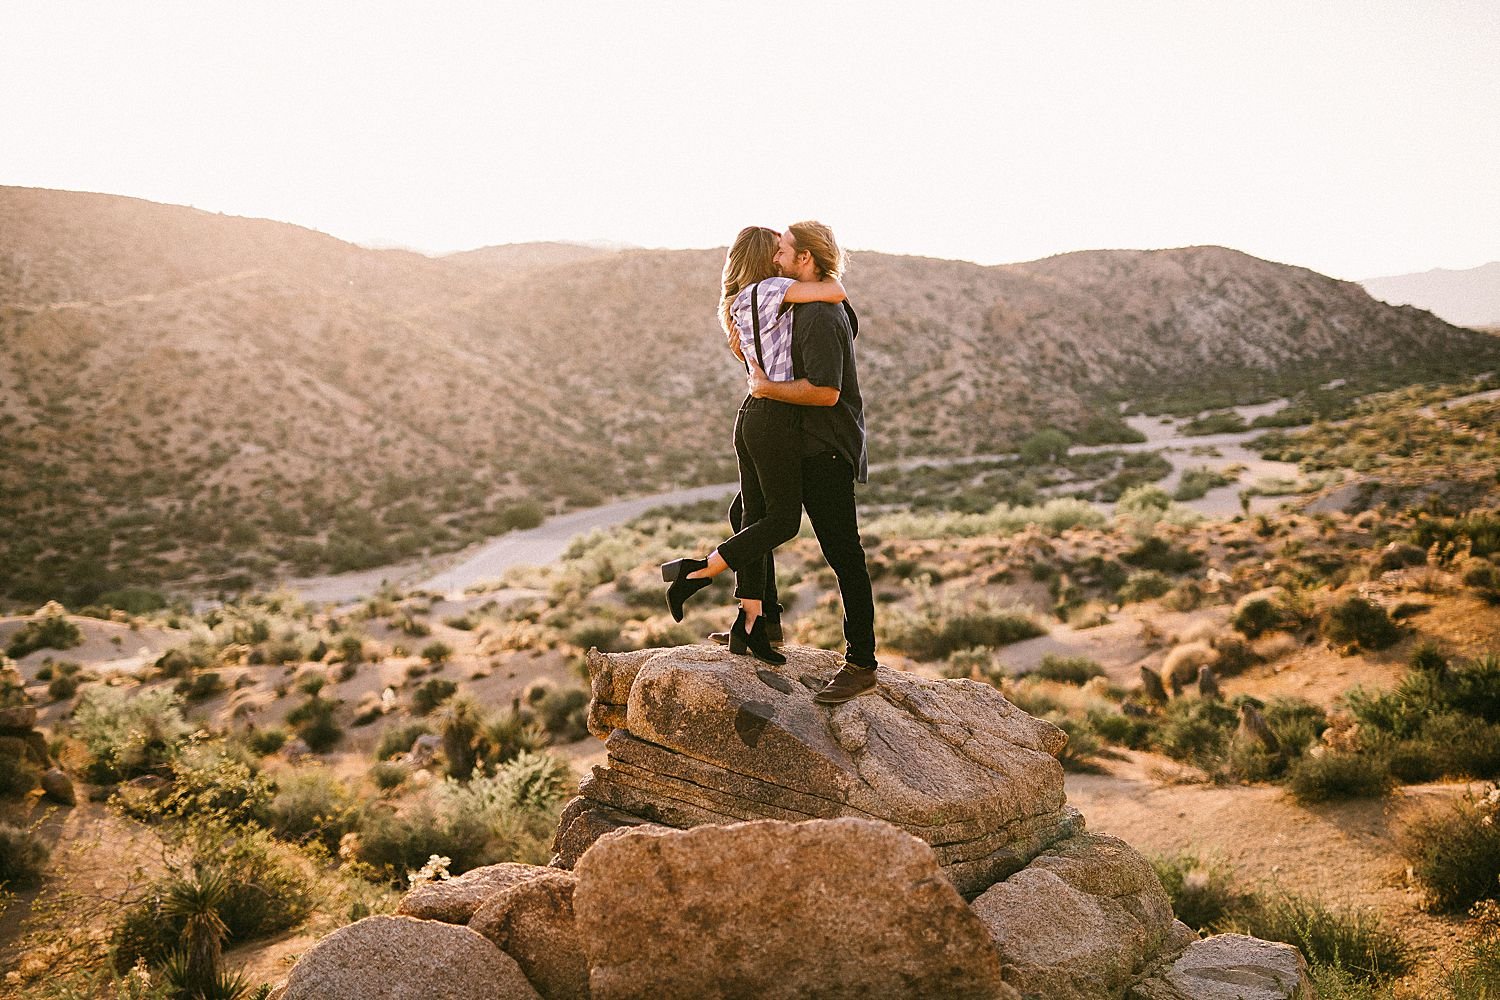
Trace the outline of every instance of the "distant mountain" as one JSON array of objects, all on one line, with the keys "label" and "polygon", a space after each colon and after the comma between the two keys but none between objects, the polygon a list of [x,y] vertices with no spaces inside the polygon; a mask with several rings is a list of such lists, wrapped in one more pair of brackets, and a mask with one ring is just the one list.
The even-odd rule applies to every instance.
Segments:
[{"label": "distant mountain", "polygon": [[1450,323],[1471,328],[1500,327],[1500,260],[1465,270],[1436,269],[1421,273],[1367,279],[1360,282],[1373,297],[1395,305],[1409,304],[1428,310]]},{"label": "distant mountain", "polygon": [[[281,574],[360,568],[459,546],[551,509],[735,476],[728,436],[744,378],[724,349],[715,314],[722,250],[665,251],[550,244],[495,247],[440,258],[355,246],[301,227],[103,195],[0,187],[0,595],[85,601],[125,583],[231,590]],[[861,317],[860,362],[874,458],[1009,450],[1033,430],[1052,424],[1090,442],[1122,438],[1119,404],[1197,408],[1295,391],[1338,376],[1365,385],[1400,384],[1500,367],[1500,339],[1453,327],[1420,310],[1382,305],[1357,285],[1214,246],[1157,251],[1089,251],[1001,267],[863,252],[846,280]]]}]

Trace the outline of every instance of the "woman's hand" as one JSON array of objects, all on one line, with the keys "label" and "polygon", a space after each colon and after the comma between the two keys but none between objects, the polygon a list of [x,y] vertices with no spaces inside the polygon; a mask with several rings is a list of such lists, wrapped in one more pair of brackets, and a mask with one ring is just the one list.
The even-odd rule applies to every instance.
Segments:
[{"label": "woman's hand", "polygon": [[753,359],[748,359],[747,363],[749,370],[747,377],[747,391],[753,398],[767,398],[772,384],[759,364]]}]

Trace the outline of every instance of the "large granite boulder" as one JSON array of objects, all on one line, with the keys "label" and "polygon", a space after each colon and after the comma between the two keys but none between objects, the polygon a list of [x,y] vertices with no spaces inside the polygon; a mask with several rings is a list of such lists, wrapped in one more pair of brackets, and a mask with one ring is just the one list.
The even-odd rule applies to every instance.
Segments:
[{"label": "large granite boulder", "polygon": [[1222,934],[1192,943],[1177,957],[1163,963],[1135,985],[1129,994],[1130,1000],[1315,1000],[1316,993],[1310,981],[1304,959],[1296,947],[1237,934]]},{"label": "large granite boulder", "polygon": [[788,663],[776,668],[712,645],[612,654],[590,652],[589,665],[594,690],[589,727],[606,742],[607,763],[594,769],[565,811],[554,843],[557,865],[569,868],[605,831],[646,822],[677,828],[759,819],[794,821],[849,816],[888,821],[931,845],[949,879],[969,898],[1022,867],[1046,845],[1081,830],[1081,817],[1064,802],[1062,770],[1055,757],[1067,740],[1061,730],[1018,709],[992,687],[965,680],[935,680],[881,668],[878,691],[835,707],[816,704],[811,696],[835,674],[840,658],[827,651],[787,646]]},{"label": "large granite boulder", "polygon": [[586,1000],[589,996],[589,969],[577,928],[572,901],[578,881],[573,873],[555,870],[524,880],[491,895],[475,913],[468,925],[515,959],[531,983],[546,1000]]},{"label": "large granite boulder", "polygon": [[759,821],[681,831],[654,827],[619,830],[603,837],[579,860],[573,903],[578,933],[589,962],[591,995],[599,1000],[649,997],[658,1000],[730,998],[1019,998],[1002,980],[999,957],[983,924],[944,876],[930,846],[884,822],[848,818],[801,822]]},{"label": "large granite boulder", "polygon": [[1149,862],[1127,844],[1113,837],[1084,834],[1051,845],[1024,869],[990,888],[973,901],[973,909],[989,930],[1005,966],[1006,980],[1028,997],[1045,997],[1049,1000],[1092,1000],[1121,996],[1134,978],[1165,951],[1176,952],[1197,936],[1174,919],[1169,899]]},{"label": "large granite boulder", "polygon": [[518,863],[503,863],[474,869],[456,877],[422,883],[407,893],[397,908],[397,914],[457,924],[467,924],[482,904],[493,895],[529,879],[556,871],[554,869]]},{"label": "large granite boulder", "polygon": [[279,1000],[462,1000],[540,1000],[515,961],[485,938],[466,927],[402,916],[372,916],[347,926],[322,939],[294,965],[284,986],[271,995]]}]

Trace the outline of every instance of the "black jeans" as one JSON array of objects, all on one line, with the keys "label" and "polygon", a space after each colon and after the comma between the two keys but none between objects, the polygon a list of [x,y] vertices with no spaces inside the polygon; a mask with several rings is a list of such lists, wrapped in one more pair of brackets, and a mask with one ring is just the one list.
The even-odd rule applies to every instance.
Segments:
[{"label": "black jeans", "polygon": [[826,561],[837,577],[844,611],[845,659],[854,666],[876,667],[873,593],[859,533],[854,495],[854,472],[849,463],[831,449],[802,459],[802,501]]},{"label": "black jeans", "polygon": [[[838,579],[844,611],[844,631],[846,642],[846,660],[856,666],[877,666],[874,628],[874,604],[872,590],[858,529],[853,490],[854,475],[851,466],[834,452],[829,451],[802,458],[802,500],[825,558]],[[766,616],[779,618],[774,559],[768,552],[764,560],[764,580],[759,584]],[[729,520],[738,532],[744,524],[744,504],[742,496],[736,495],[729,509]],[[745,596],[737,586],[736,596]]]},{"label": "black jeans", "polygon": [[718,553],[737,574],[736,597],[765,601],[765,582],[770,572],[768,556],[776,547],[796,536],[800,527],[802,508],[802,436],[796,407],[776,400],[747,398],[736,416],[734,440],[739,466],[742,503],[742,525],[733,536],[718,546]]}]

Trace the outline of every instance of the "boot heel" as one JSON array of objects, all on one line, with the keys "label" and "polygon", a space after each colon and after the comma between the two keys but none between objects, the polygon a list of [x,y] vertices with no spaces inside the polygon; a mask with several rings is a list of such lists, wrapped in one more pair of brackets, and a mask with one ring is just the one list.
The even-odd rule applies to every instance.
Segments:
[{"label": "boot heel", "polygon": [[737,617],[730,631],[728,646],[730,653],[738,655],[745,655],[748,651],[747,634],[745,628],[745,615],[742,610]]},{"label": "boot heel", "polygon": [[685,564],[698,564],[699,560],[687,558],[679,558],[660,565],[663,582],[675,582],[680,574],[685,576],[687,572],[691,572],[700,567],[696,565],[689,566],[684,573],[683,568]]}]

